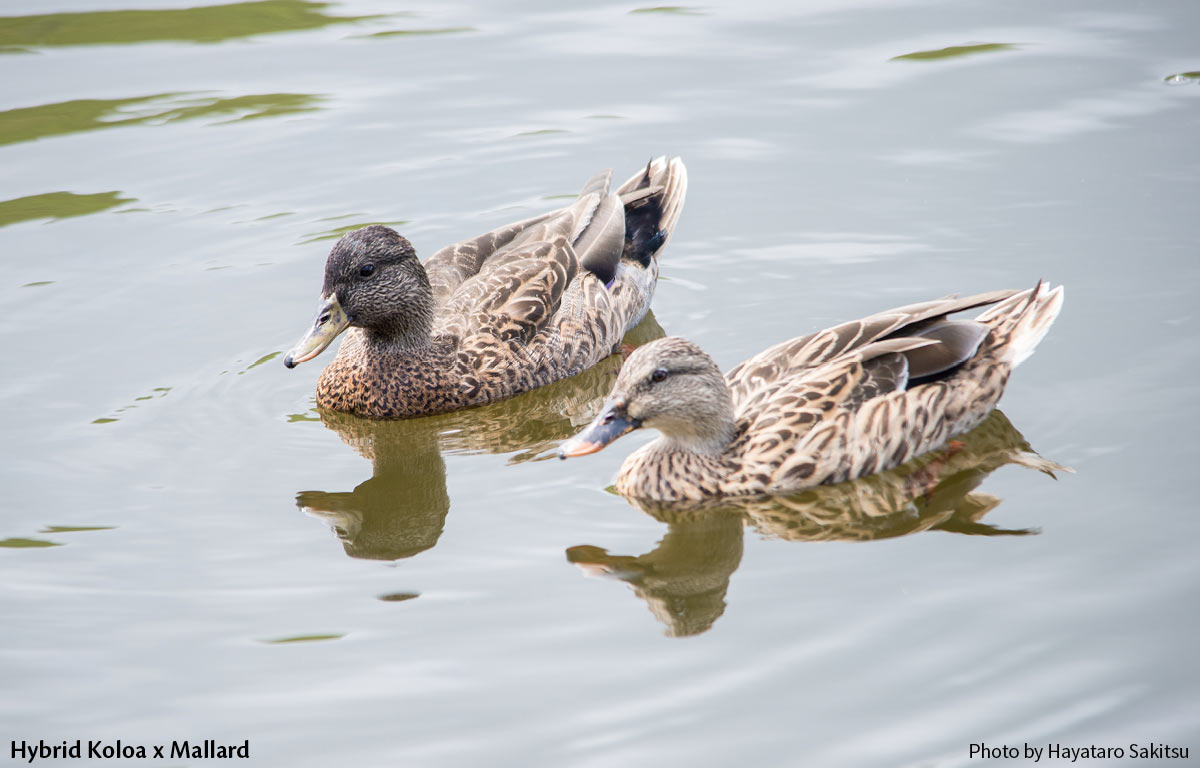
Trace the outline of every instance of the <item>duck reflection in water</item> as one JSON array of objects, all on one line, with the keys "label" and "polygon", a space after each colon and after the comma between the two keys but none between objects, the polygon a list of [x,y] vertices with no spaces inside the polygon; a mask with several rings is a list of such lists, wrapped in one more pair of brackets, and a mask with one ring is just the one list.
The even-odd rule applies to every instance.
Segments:
[{"label": "duck reflection in water", "polygon": [[628,502],[667,525],[667,531],[653,551],[636,557],[613,555],[596,546],[578,546],[567,549],[567,559],[588,573],[612,577],[627,582],[666,628],[668,636],[688,636],[705,632],[723,613],[730,576],[741,562],[745,523],[766,537],[788,541],[864,541],[897,537],[928,530],[987,536],[1020,536],[1038,533],[1037,529],[1004,529],[983,522],[983,517],[1002,502],[999,498],[976,490],[988,475],[1004,465],[1017,464],[1055,476],[1054,472],[1071,470],[1036,454],[1001,411],[996,410],[980,425],[943,450],[927,454],[889,471],[834,485],[822,486],[789,496],[715,500],[707,502],[649,502],[628,497]]},{"label": "duck reflection in water", "polygon": [[[509,463],[551,458],[557,445],[589,422],[599,411],[617,376],[623,357],[617,353],[578,375],[492,405],[429,417],[397,421],[374,421],[320,409],[321,422],[373,465],[373,475],[349,492],[302,491],[295,497],[298,508],[327,522],[342,542],[347,556],[388,561],[410,557],[437,545],[450,507],[443,454],[514,453]],[[623,341],[635,347],[665,335],[651,313]]]}]

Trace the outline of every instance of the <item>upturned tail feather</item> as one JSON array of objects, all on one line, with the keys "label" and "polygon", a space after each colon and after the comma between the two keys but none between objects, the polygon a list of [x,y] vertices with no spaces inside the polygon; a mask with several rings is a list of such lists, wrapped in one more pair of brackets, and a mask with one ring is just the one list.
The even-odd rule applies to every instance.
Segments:
[{"label": "upturned tail feather", "polygon": [[1052,289],[1042,280],[1034,288],[1017,294],[988,309],[976,319],[993,325],[996,336],[1000,338],[1008,337],[1008,343],[999,358],[1014,368],[1030,356],[1045,336],[1061,310],[1064,298],[1064,289],[1061,285]]},{"label": "upturned tail feather", "polygon": [[687,187],[687,174],[681,158],[661,156],[651,160],[644,170],[633,176],[616,190],[625,204],[626,235],[622,258],[647,266],[658,251],[666,244],[674,230],[684,203]]}]

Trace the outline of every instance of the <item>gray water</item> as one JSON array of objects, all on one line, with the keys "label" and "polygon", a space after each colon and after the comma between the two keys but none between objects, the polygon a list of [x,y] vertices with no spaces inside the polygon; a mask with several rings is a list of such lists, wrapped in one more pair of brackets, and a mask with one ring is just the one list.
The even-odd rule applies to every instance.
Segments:
[{"label": "gray water", "polygon": [[[971,743],[1123,747],[1128,756],[1080,764],[1154,764],[1128,757],[1131,742],[1200,748],[1195,472],[1200,151],[1200,6],[1181,2],[709,2],[697,8],[638,9],[635,4],[338,2],[272,0],[187,11],[167,0],[122,0],[113,16],[82,0],[8,0],[0,18],[0,325],[4,500],[0,529],[0,756],[15,742],[250,743],[252,765],[652,765],[959,766],[1006,763],[969,756]],[[1031,286],[1040,278],[1067,285],[1065,310],[1037,353],[1015,373],[1001,407],[1008,422],[1039,454],[1076,470],[1057,478],[997,460],[938,512],[932,491],[874,527],[825,498],[835,517],[653,516],[606,491],[623,457],[652,435],[634,434],[597,456],[563,463],[538,460],[592,415],[620,359],[578,379],[488,409],[382,427],[321,418],[312,405],[315,379],[331,353],[289,372],[278,358],[310,322],[331,237],[361,223],[392,222],[422,253],[554,206],[605,166],[622,177],[663,152],[684,157],[692,181],[679,229],[665,253],[649,334],[686,334],[728,367],[779,340],[895,305],[956,293]],[[969,492],[977,520],[945,516]]]}]

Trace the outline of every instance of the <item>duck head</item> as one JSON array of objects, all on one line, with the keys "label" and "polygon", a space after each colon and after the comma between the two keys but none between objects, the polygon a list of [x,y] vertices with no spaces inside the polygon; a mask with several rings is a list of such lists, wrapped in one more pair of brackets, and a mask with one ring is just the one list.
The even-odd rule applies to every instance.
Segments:
[{"label": "duck head", "polygon": [[635,350],[623,366],[613,390],[601,411],[588,427],[560,447],[558,454],[561,459],[597,452],[622,435],[641,427],[650,427],[659,430],[668,447],[706,455],[719,455],[733,438],[734,418],[731,394],[719,369],[711,357],[690,341],[677,337],[668,337],[651,342]]},{"label": "duck head", "polygon": [[434,302],[429,280],[409,241],[387,226],[373,225],[346,234],[334,245],[327,259],[321,301],[313,325],[285,357],[284,364],[289,368],[316,357],[347,327],[363,328],[371,338],[400,345],[416,345],[428,342],[433,318]]}]

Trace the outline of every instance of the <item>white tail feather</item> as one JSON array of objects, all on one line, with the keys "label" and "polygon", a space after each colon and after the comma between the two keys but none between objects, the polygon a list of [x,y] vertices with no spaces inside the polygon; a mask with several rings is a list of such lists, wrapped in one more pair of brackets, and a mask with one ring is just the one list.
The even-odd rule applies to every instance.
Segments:
[{"label": "white tail feather", "polygon": [[[1061,310],[1064,298],[1063,285],[1050,290],[1044,282],[1035,288],[1012,297],[986,311],[976,319],[985,322],[992,321],[999,327],[1011,322],[1008,345],[1000,358],[1015,368],[1030,356],[1045,336]],[[1002,318],[1007,313],[1013,313],[1010,320]]]}]

